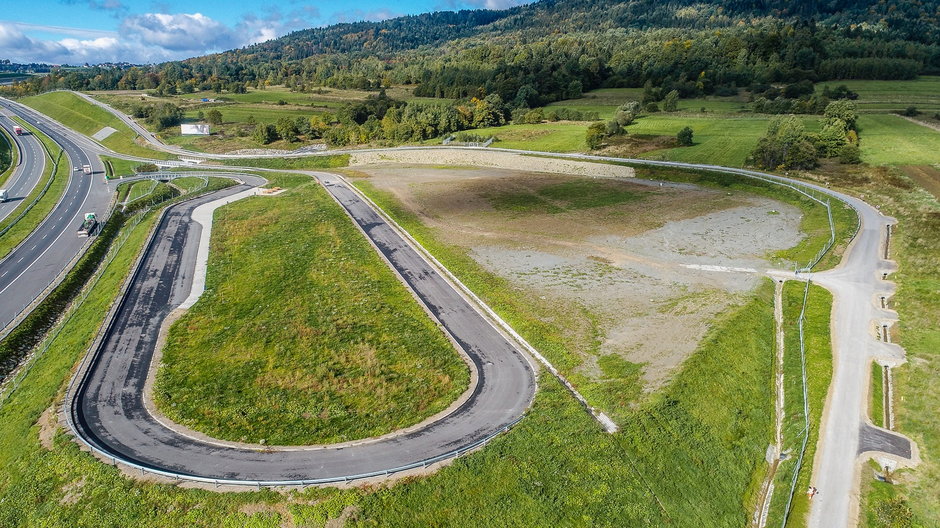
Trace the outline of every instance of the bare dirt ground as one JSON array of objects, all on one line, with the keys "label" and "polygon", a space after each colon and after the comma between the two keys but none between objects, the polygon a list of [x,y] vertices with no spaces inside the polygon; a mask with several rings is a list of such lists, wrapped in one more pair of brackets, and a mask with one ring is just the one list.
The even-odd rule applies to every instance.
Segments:
[{"label": "bare dirt ground", "polygon": [[625,178],[635,176],[634,168],[618,165],[580,162],[580,161],[534,156],[528,156],[515,153],[460,149],[441,149],[427,150],[413,150],[351,153],[350,166],[369,165],[383,163],[422,164],[433,164],[440,167],[456,166],[475,167],[487,167],[507,169],[517,169],[522,166],[531,171],[572,175]]},{"label": "bare dirt ground", "polygon": [[927,165],[922,166],[905,166],[901,167],[904,173],[929,192],[940,201],[940,169]]},{"label": "bare dirt ground", "polygon": [[[590,180],[606,193],[634,193],[638,198],[611,205],[592,206],[552,194],[532,207],[527,198],[585,178],[513,170],[392,166],[386,164],[356,168],[378,188],[390,192],[434,229],[440,241],[466,249],[475,261],[489,271],[507,279],[542,318],[565,330],[569,347],[582,361],[576,372],[594,381],[601,375],[597,359],[612,353],[641,366],[645,391],[660,387],[699,344],[715,315],[747,296],[769,265],[765,256],[774,251],[791,247],[800,241],[798,209],[769,199],[738,193],[732,194],[685,185],[660,184],[641,180]],[[733,272],[715,271],[713,266],[751,270]]]}]

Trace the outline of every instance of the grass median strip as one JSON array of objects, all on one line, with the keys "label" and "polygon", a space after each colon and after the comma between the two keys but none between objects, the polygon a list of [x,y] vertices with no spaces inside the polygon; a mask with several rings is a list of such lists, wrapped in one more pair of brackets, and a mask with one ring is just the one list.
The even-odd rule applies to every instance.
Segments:
[{"label": "grass median strip", "polygon": [[9,178],[13,173],[17,165],[18,159],[18,150],[14,145],[14,140],[5,129],[0,129],[0,170],[0,188],[3,188]]},{"label": "grass median strip", "polygon": [[[160,407],[171,419],[220,439],[290,445],[344,441],[380,435],[417,423],[449,406],[468,386],[469,370],[454,348],[342,210],[316,182],[310,180],[275,198],[251,198],[228,206],[216,212],[206,290],[202,299],[171,328],[154,394]],[[286,186],[290,183],[272,176],[274,185]]]},{"label": "grass median strip", "polygon": [[337,154],[335,155],[325,155],[298,157],[250,158],[227,159],[219,160],[223,165],[233,166],[252,167],[274,169],[300,170],[307,169],[324,169],[345,167],[349,165],[350,154]]},{"label": "grass median strip", "polygon": [[[47,157],[45,168],[39,182],[17,208],[0,223],[0,229],[11,226],[0,238],[0,258],[5,257],[19,244],[29,236],[54,208],[68,186],[70,168],[68,160],[56,143],[40,132],[26,123],[22,120],[18,121],[43,142],[47,149],[44,153]],[[20,219],[19,215],[28,208],[28,212]],[[59,162],[56,169],[54,162],[57,158]],[[47,153],[51,153],[52,159],[48,158]],[[32,205],[40,195],[39,201]]]}]

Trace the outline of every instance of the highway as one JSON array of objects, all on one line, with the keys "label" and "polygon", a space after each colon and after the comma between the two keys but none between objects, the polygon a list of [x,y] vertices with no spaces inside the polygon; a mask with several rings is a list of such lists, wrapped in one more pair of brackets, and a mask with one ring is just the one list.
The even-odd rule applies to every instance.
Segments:
[{"label": "highway", "polygon": [[13,139],[14,143],[13,147],[19,154],[16,167],[5,184],[0,185],[0,188],[8,190],[8,201],[0,203],[0,222],[20,206],[39,181],[47,161],[47,156],[39,139],[30,134],[17,136],[14,132],[14,126],[18,125],[7,111],[0,109],[0,127],[4,128]]},{"label": "highway", "polygon": [[[96,212],[104,221],[107,216],[112,190],[105,182],[103,165],[95,154],[81,149],[46,118],[24,114],[17,105],[10,105],[6,100],[0,98],[0,107],[4,112],[16,114],[27,119],[31,124],[51,138],[66,151],[61,161],[71,166],[68,174],[69,181],[64,195],[51,212],[24,241],[0,262],[0,329],[7,327],[17,316],[42,294],[83,250],[90,238],[77,237],[76,233],[85,212]],[[41,174],[42,162],[30,162],[30,178],[38,178],[37,171]],[[70,169],[90,163],[95,173],[90,175]],[[28,157],[32,149],[24,152]]]},{"label": "highway", "polygon": [[[207,478],[277,482],[287,480],[327,479],[421,459],[485,434],[478,424],[506,424],[521,415],[528,398],[517,397],[510,409],[502,407],[486,420],[463,409],[416,435],[411,434],[350,449],[321,449],[314,455],[307,451],[266,453],[222,447],[177,435],[156,422],[139,404],[145,372],[126,371],[148,361],[138,356],[132,363],[127,352],[145,348],[153,338],[134,326],[164,310],[165,306],[140,304],[147,296],[134,287],[111,332],[94,354],[94,360],[70,406],[77,433],[97,449],[148,468]],[[797,184],[851,204],[860,216],[860,231],[835,270],[805,274],[834,293],[833,326],[834,363],[833,379],[820,426],[820,440],[814,466],[813,484],[821,491],[811,504],[811,527],[850,526],[857,520],[862,451],[892,451],[898,456],[917,451],[905,437],[889,432],[873,436],[867,416],[868,372],[872,358],[896,364],[904,360],[903,349],[876,341],[869,333],[874,321],[895,316],[874,305],[878,295],[891,293],[893,285],[881,276],[894,265],[882,258],[883,236],[891,220],[862,200],[822,187],[756,171],[702,164],[626,159],[579,154],[542,153],[509,149],[488,149],[523,154],[537,154],[593,161],[608,161],[721,172]],[[449,288],[430,265],[400,258],[415,251],[397,237],[374,240],[405,278],[425,277],[411,286],[418,289],[433,283],[434,297],[428,297],[441,322],[455,310],[472,319],[460,295],[447,297]],[[389,228],[338,181],[324,179],[323,183],[354,216],[371,238]],[[468,351],[480,372],[482,387],[497,383],[483,359],[522,357],[509,343],[500,343],[495,334],[485,348],[467,340]],[[167,257],[184,258],[186,248],[157,245],[145,261],[146,276],[159,276]],[[175,234],[173,239],[159,238],[165,245],[186,235],[185,204],[177,206],[164,229]],[[181,302],[180,292],[164,291],[166,306]],[[405,147],[393,149],[363,149],[367,151],[394,150],[433,150],[441,147]],[[206,158],[239,156],[218,156],[186,151],[187,155]],[[159,282],[150,285],[149,295],[160,293]],[[485,393],[482,389],[471,400],[476,406]],[[168,275],[162,280],[166,291],[171,283]],[[159,144],[150,134],[148,141]]]}]

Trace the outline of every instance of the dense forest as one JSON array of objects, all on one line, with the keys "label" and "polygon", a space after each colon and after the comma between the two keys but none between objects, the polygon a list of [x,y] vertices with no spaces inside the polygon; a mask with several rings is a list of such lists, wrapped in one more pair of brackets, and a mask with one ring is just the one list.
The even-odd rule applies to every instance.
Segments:
[{"label": "dense forest", "polygon": [[285,84],[300,92],[318,86],[377,90],[393,84],[416,86],[415,95],[454,98],[482,98],[495,93],[512,108],[534,107],[600,87],[642,86],[648,82],[686,97],[718,93],[757,83],[789,83],[838,79],[909,79],[921,73],[940,73],[940,0],[797,1],[729,0],[655,2],[651,0],[546,0],[502,11],[468,10],[401,17],[380,22],[360,22],[299,31],[271,41],[223,53],[146,67],[94,67],[75,70],[56,70],[5,89],[6,95],[20,95],[62,88],[85,90],[146,89],[172,94],[206,89],[238,91],[246,86]]}]

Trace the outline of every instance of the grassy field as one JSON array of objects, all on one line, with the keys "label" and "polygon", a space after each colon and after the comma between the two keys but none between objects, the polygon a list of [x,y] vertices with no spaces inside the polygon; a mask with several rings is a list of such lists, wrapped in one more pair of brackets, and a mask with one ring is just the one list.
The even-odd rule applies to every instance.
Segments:
[{"label": "grassy field", "polygon": [[88,136],[95,134],[105,127],[111,127],[118,131],[104,139],[101,143],[116,152],[139,157],[168,159],[174,156],[144,147],[135,142],[136,133],[113,114],[80,98],[72,93],[62,92],[51,92],[45,94],[23,98],[19,101],[73,129]]},{"label": "grassy field", "polygon": [[880,427],[884,427],[884,368],[880,365],[873,362],[871,368],[871,389],[869,415],[873,424]]},{"label": "grassy field", "polygon": [[[805,332],[806,366],[808,377],[808,391],[811,426],[803,465],[797,480],[791,513],[787,523],[788,527],[806,527],[810,501],[804,492],[809,486],[823,406],[828,392],[832,374],[832,347],[829,332],[832,295],[820,286],[811,286],[807,304]],[[784,286],[783,298],[785,351],[784,364],[784,391],[785,413],[783,435],[783,448],[793,455],[779,465],[775,479],[775,490],[768,519],[767,526],[779,526],[782,521],[805,425],[798,322],[804,295],[804,283],[789,281]]]},{"label": "grassy field", "polygon": [[[19,121],[21,125],[27,127],[31,133],[40,139],[53,156],[51,159],[47,157],[45,168],[40,180],[29,195],[21,201],[17,208],[0,223],[0,228],[13,225],[0,239],[0,258],[4,257],[31,234],[53,209],[67,188],[70,175],[70,167],[67,159],[63,153],[55,173],[53,175],[54,159],[59,157],[61,150],[56,143],[34,128],[23,121]],[[40,195],[51,177],[52,181],[47,191],[22,219],[13,224],[14,220]]]},{"label": "grassy field", "polygon": [[119,178],[126,176],[135,175],[134,168],[140,164],[140,162],[121,159],[108,156],[101,156],[102,161],[106,164],[107,178]]},{"label": "grassy field", "polygon": [[334,155],[311,156],[288,158],[250,158],[228,159],[219,160],[223,165],[276,169],[298,170],[309,169],[322,169],[339,168],[348,166],[350,157],[348,154],[336,154]]},{"label": "grassy field", "polygon": [[159,182],[155,180],[151,181],[141,181],[132,183],[130,186],[126,196],[125,201],[129,203],[152,193]]},{"label": "grassy field", "polygon": [[494,136],[499,141],[492,143],[493,147],[522,149],[564,153],[586,151],[585,134],[588,124],[584,122],[557,122],[544,124],[528,125],[509,125],[498,127],[475,129],[472,133],[484,136]]},{"label": "grassy field", "polygon": [[901,110],[912,105],[922,111],[931,113],[940,111],[940,76],[921,76],[914,80],[898,81],[861,80],[828,81],[816,85],[816,91],[820,94],[826,85],[834,88],[843,84],[860,95],[857,101],[862,112],[877,112]]},{"label": "grassy field", "polygon": [[937,163],[940,158],[940,132],[905,120],[898,116],[887,115],[862,115],[858,122],[860,130],[862,158],[866,163],[873,165],[916,165]]},{"label": "grassy field", "polygon": [[[641,101],[643,97],[643,88],[610,88],[594,90],[586,93],[580,98],[570,99],[551,103],[545,108],[562,107],[583,111],[596,111],[601,119],[610,119],[615,114],[617,107],[628,101]],[[679,99],[678,111],[684,113],[721,113],[725,114],[749,110],[747,100],[739,97],[718,97],[711,96],[703,98]]]},{"label": "grassy field", "polygon": [[[311,180],[276,198],[256,198],[233,204],[217,212],[205,295],[170,331],[155,390],[158,405],[172,419],[218,438],[286,445],[327,443],[375,436],[413,424],[446,408],[468,386],[468,369],[450,343],[339,207],[318,184]],[[288,183],[274,178],[271,183],[283,186]],[[232,330],[231,321],[244,322]]]}]

